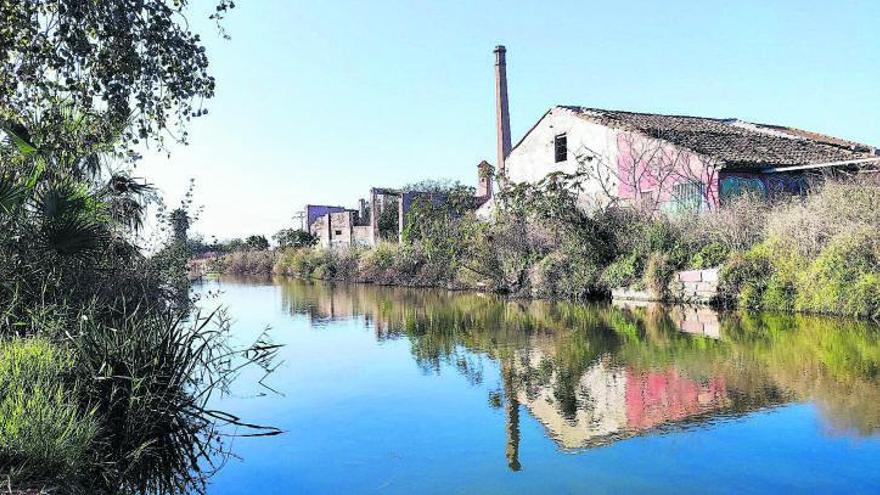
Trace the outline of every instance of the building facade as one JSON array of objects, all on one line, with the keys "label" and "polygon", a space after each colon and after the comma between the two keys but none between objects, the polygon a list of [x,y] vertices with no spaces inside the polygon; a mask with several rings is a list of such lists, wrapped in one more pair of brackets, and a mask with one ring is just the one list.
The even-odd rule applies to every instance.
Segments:
[{"label": "building facade", "polygon": [[[718,207],[727,198],[745,191],[752,191],[765,196],[803,192],[812,176],[836,172],[876,171],[880,166],[880,154],[876,147],[790,127],[753,123],[740,120],[619,111],[573,106],[555,106],[549,109],[516,144],[511,146],[505,48],[501,46],[495,48],[496,127],[498,176],[508,183],[537,183],[561,174],[576,178],[580,204],[587,206],[617,202],[663,211],[712,209]],[[480,216],[488,218],[497,206],[491,198],[477,211]]]}]

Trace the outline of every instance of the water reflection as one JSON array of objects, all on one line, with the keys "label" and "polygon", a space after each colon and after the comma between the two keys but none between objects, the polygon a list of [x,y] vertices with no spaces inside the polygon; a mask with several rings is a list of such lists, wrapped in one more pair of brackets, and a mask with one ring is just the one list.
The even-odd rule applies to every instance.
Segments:
[{"label": "water reflection", "polygon": [[285,310],[294,315],[306,315],[316,325],[339,319],[364,318],[379,340],[408,338],[414,359],[424,371],[438,374],[442,364],[451,364],[474,383],[482,383],[484,360],[495,361],[500,368],[501,387],[489,396],[489,404],[505,410],[507,441],[505,452],[510,470],[520,471],[520,406],[545,426],[548,435],[564,450],[587,449],[639,435],[699,427],[793,401],[813,401],[819,405],[827,431],[857,438],[874,434],[880,425],[880,336],[876,327],[869,323],[818,317],[735,313],[720,315],[708,309],[666,308],[655,305],[617,306],[505,300],[491,296],[418,289],[386,288],[361,285],[325,285],[285,279],[279,283]]}]

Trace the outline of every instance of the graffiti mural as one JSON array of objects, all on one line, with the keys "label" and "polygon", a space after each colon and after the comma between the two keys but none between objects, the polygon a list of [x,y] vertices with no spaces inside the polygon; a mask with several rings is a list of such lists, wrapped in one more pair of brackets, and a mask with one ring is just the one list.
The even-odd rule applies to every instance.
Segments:
[{"label": "graffiti mural", "polygon": [[771,198],[780,194],[799,195],[804,193],[808,187],[808,179],[802,174],[759,174],[736,173],[732,174],[723,174],[720,179],[720,193],[722,201],[746,193],[754,193],[766,198]]}]

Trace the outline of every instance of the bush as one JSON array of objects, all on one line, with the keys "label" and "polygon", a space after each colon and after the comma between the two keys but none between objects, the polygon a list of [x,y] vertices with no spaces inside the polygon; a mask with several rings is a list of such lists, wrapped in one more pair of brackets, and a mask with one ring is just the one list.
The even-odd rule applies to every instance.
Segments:
[{"label": "bush", "polygon": [[662,299],[666,299],[669,295],[668,287],[673,275],[675,271],[675,267],[670,260],[667,254],[660,252],[654,252],[649,257],[644,273],[644,284],[649,291],[656,297]]},{"label": "bush", "polygon": [[544,298],[561,298],[575,300],[582,300],[598,294],[604,291],[604,285],[600,282],[599,269],[587,257],[565,250],[558,250],[548,255],[535,265],[530,274],[530,284],[532,296]]},{"label": "bush", "polygon": [[389,273],[394,265],[400,248],[395,244],[387,243],[380,243],[378,246],[366,252],[360,261],[359,268],[359,275],[362,280],[378,283],[389,283],[391,280]]},{"label": "bush", "polygon": [[272,273],[275,265],[275,252],[267,250],[250,250],[246,251],[237,251],[223,256],[218,263],[212,267],[226,274],[268,274]]},{"label": "bush", "polygon": [[810,265],[803,276],[795,302],[795,308],[802,311],[841,314],[860,317],[871,317],[877,315],[880,301],[877,297],[877,277],[880,273],[880,245],[876,231],[861,230],[856,232],[840,234],[830,241],[828,245]]},{"label": "bush", "polygon": [[704,269],[717,267],[722,265],[727,258],[730,252],[728,247],[718,242],[712,242],[701,247],[691,258],[689,263],[689,267],[695,269]]},{"label": "bush", "polygon": [[643,261],[637,253],[630,253],[616,260],[607,267],[604,271],[602,277],[606,284],[611,288],[630,287],[639,280],[643,270]]},{"label": "bush", "polygon": [[744,253],[733,253],[722,268],[720,274],[719,297],[729,303],[735,303],[744,308],[760,308],[762,304],[762,298],[773,269],[767,245],[761,244]]}]

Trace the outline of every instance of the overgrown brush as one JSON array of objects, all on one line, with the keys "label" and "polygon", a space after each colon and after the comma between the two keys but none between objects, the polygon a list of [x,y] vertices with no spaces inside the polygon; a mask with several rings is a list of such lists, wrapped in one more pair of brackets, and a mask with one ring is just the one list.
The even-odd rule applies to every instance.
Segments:
[{"label": "overgrown brush", "polygon": [[880,200],[880,185],[871,180],[836,180],[827,182],[802,198],[793,198],[774,206],[768,213],[765,238],[746,251],[733,255],[722,271],[722,285],[727,301],[747,308],[838,314],[857,317],[880,318],[880,249],[877,239],[880,217],[876,206]]},{"label": "overgrown brush", "polygon": [[237,251],[227,254],[212,262],[210,268],[215,271],[232,274],[241,275],[267,274],[272,272],[276,262],[275,252],[268,250],[246,250],[244,251]]}]

